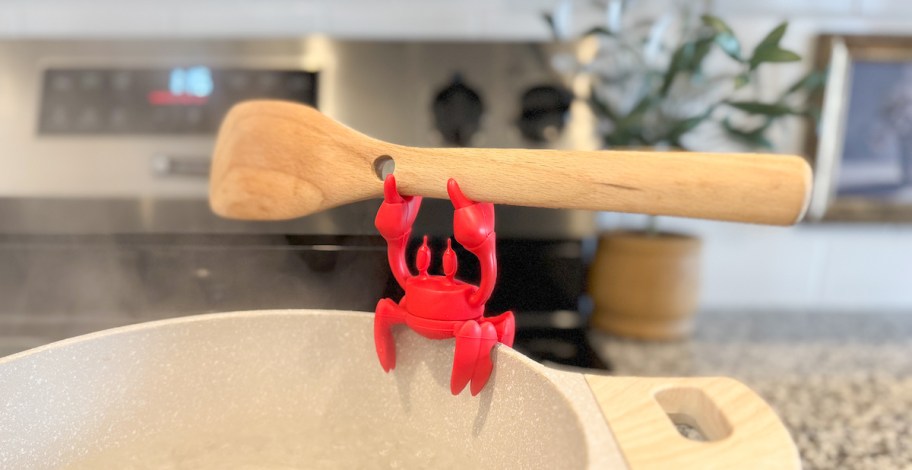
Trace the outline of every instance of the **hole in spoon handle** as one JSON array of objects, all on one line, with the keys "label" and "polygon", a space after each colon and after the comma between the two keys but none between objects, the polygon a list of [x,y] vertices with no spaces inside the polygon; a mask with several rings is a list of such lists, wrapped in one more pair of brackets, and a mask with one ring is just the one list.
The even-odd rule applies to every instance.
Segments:
[{"label": "hole in spoon handle", "polygon": [[380,181],[384,181],[388,175],[393,174],[395,170],[395,162],[391,156],[387,155],[381,155],[374,160],[373,165],[374,173]]}]

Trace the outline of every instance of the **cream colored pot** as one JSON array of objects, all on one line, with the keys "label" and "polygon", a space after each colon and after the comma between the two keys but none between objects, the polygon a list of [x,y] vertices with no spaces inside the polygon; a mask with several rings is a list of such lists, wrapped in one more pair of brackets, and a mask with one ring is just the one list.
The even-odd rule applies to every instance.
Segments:
[{"label": "cream colored pot", "polygon": [[[505,347],[498,347],[494,355],[496,367],[489,384],[478,397],[449,395],[453,341],[431,341],[403,328],[396,333],[399,356],[396,369],[388,375],[381,370],[374,351],[371,313],[297,310],[229,313],[180,318],[113,329],[52,344],[0,359],[0,466],[4,469],[110,469],[471,468],[797,468],[798,454],[785,429],[767,405],[742,384],[729,379],[650,379],[605,377],[548,369]],[[712,442],[693,442],[676,433],[668,414],[699,427]]]}]

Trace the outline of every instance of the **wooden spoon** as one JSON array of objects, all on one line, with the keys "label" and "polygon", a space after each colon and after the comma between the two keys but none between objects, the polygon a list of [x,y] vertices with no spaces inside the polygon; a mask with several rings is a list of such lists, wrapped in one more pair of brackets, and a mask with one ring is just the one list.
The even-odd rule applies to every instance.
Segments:
[{"label": "wooden spoon", "polygon": [[382,176],[394,168],[399,189],[403,194],[447,198],[446,179],[455,178],[470,199],[495,203],[539,207],[616,211],[781,225],[798,223],[807,208],[812,182],[810,167],[801,157],[769,154],[718,154],[686,152],[624,151],[568,151],[529,149],[419,148],[398,145],[367,137],[327,117],[309,106],[277,101],[250,101],[235,106],[223,121],[215,148],[211,175],[210,200],[213,211],[224,217],[249,220],[279,220],[296,218],[352,202],[382,197]]}]

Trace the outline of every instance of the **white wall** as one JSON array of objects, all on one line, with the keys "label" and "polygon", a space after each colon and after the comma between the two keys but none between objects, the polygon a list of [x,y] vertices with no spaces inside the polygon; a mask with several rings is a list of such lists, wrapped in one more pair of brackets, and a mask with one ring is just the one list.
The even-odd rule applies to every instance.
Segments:
[{"label": "white wall", "polygon": [[[0,0],[0,37],[95,36],[276,36],[318,32],[347,37],[544,39],[548,33],[541,21],[541,12],[552,8],[560,0]],[[811,24],[836,25],[845,30],[868,31],[884,27],[900,32],[909,30],[912,3],[907,0],[714,0],[717,11],[727,17],[739,16],[758,21],[768,18],[793,18]],[[591,15],[587,9],[590,0],[573,0],[577,17]]]},{"label": "white wall", "polygon": [[[557,0],[262,0],[0,0],[0,38],[84,36],[283,36],[320,32],[349,38],[543,39],[548,36],[539,14],[553,7]],[[705,309],[727,310],[775,308],[790,310],[849,311],[899,310],[912,312],[912,225],[805,225],[788,229],[673,219],[667,219],[663,226],[702,235],[705,243],[703,302]],[[792,22],[784,44],[810,57],[814,35],[820,32],[887,33],[912,34],[912,0],[716,0],[717,13],[728,19],[746,43],[751,44],[783,18]],[[804,131],[797,126],[780,127],[777,139],[784,151],[800,152]],[[802,66],[790,66],[765,74],[762,80],[772,88],[789,82],[802,73]],[[638,217],[604,213],[600,221],[605,228],[638,226]],[[589,0],[577,0],[576,20],[590,16],[584,6]]]},{"label": "white wall", "polygon": [[[660,217],[660,229],[698,235],[703,239],[702,291],[701,298],[703,307],[708,310],[753,310],[776,309],[794,311],[847,312],[912,311],[912,225],[857,225],[807,224],[792,228],[772,227]],[[644,227],[645,217],[625,214],[602,214],[599,221],[601,226],[610,229]]]}]

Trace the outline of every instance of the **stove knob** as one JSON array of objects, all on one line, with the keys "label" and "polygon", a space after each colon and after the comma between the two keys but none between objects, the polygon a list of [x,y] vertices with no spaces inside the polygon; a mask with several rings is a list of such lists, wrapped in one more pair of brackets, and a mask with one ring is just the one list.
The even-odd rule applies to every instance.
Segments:
[{"label": "stove knob", "polygon": [[564,128],[567,115],[573,96],[569,90],[560,86],[545,85],[529,88],[521,97],[521,113],[517,124],[524,138],[534,142],[547,142],[555,140],[560,134]]},{"label": "stove knob", "polygon": [[474,134],[479,130],[481,118],[484,108],[481,98],[474,90],[463,83],[460,75],[456,74],[449,85],[439,91],[433,101],[432,108],[436,128],[441,134],[446,144],[463,147],[469,145]]}]

